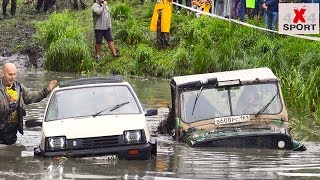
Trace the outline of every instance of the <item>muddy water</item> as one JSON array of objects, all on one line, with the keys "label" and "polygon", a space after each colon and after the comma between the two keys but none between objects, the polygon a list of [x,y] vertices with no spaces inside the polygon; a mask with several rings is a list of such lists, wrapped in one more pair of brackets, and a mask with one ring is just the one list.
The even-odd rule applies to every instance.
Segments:
[{"label": "muddy water", "polygon": [[[162,135],[158,136],[158,156],[154,159],[143,161],[133,161],[108,159],[105,157],[72,159],[52,159],[34,158],[33,153],[33,148],[39,144],[40,138],[40,128],[26,128],[23,136],[19,135],[17,144],[10,146],[0,145],[0,179],[171,179],[175,178],[182,179],[307,179],[311,179],[320,178],[320,146],[314,142],[304,142],[309,150],[302,152],[250,149],[225,149],[221,148],[209,149],[196,149],[190,148],[180,143],[172,141],[171,137]],[[126,78],[132,85],[136,91],[145,109],[146,108],[159,108],[161,114],[167,114],[167,104],[169,100],[169,81],[165,80]],[[51,79],[65,80],[75,78],[80,76],[74,74],[52,73],[34,69],[29,69],[22,71],[19,75],[19,80],[32,89],[38,89],[46,86],[47,82]],[[28,106],[28,119],[41,119],[46,104],[46,100],[39,103]],[[159,119],[158,118],[149,119],[149,125],[152,130],[155,130]]]}]

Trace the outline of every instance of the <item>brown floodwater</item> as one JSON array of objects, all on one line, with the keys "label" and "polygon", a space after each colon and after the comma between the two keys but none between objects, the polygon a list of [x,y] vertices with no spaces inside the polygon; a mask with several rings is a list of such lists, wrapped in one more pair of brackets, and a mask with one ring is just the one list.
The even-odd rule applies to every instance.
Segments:
[{"label": "brown floodwater", "polygon": [[[320,145],[316,142],[304,142],[307,148],[306,151],[300,152],[276,150],[256,149],[239,149],[213,148],[205,149],[191,148],[179,142],[173,141],[171,137],[166,135],[158,135],[158,154],[156,158],[144,161],[109,159],[105,157],[75,158],[62,158],[58,159],[44,158],[35,158],[33,155],[33,148],[38,146],[40,141],[40,128],[25,128],[25,133],[23,136],[19,134],[17,144],[12,146],[0,145],[0,179],[316,179],[320,178]],[[168,112],[167,106],[170,101],[169,80],[148,79],[140,78],[124,78],[131,83],[137,94],[145,109],[154,108],[159,108],[160,115],[148,119],[148,124],[151,130],[155,132],[159,122]],[[22,64],[19,72],[18,79],[28,87],[32,89],[37,89],[44,88],[51,79],[65,80],[79,77],[79,75],[70,73],[52,73],[39,69],[24,69]],[[27,106],[27,115],[26,119],[40,119],[42,118],[47,99],[42,102]]]}]

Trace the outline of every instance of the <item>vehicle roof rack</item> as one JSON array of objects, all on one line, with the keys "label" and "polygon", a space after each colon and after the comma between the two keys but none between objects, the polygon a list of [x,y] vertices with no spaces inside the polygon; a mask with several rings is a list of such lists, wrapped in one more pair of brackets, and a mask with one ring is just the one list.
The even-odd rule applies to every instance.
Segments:
[{"label": "vehicle roof rack", "polygon": [[99,77],[82,78],[78,79],[62,81],[60,84],[60,87],[66,87],[79,85],[92,84],[109,83],[117,83],[124,82],[121,75],[114,75],[116,76]]},{"label": "vehicle roof rack", "polygon": [[217,81],[220,82],[232,81],[235,80],[240,81],[241,84],[247,84],[254,83],[258,81],[263,82],[278,82],[278,79],[274,74],[269,68],[264,67],[262,68],[245,69],[239,70],[230,71],[218,72],[201,74],[197,74],[173,77],[171,81],[171,84],[176,83],[173,85],[178,87],[181,85],[187,84],[187,83],[200,81],[204,79],[218,78],[217,79]]}]

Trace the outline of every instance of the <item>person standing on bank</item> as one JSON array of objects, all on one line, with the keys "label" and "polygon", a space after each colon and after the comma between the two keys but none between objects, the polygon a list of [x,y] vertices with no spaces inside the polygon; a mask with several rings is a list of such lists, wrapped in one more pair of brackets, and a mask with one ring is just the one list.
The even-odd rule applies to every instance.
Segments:
[{"label": "person standing on bank", "polygon": [[43,7],[44,14],[45,13],[47,13],[50,7],[56,6],[55,5],[55,0],[38,0],[36,5],[35,12],[36,14],[40,13],[41,9],[42,5]]},{"label": "person standing on bank", "polygon": [[36,91],[32,91],[27,88],[22,84],[16,81],[17,67],[11,63],[7,63],[2,66],[2,72],[3,76],[0,80],[0,144],[10,145],[15,143],[17,139],[17,131],[23,135],[23,118],[26,114],[25,109],[25,105],[37,102],[39,102],[47,96],[57,85],[57,81],[55,80],[50,81],[48,87],[42,90]]},{"label": "person standing on bank", "polygon": [[262,7],[264,10],[265,24],[266,28],[272,30],[276,30],[276,28],[278,20],[279,1],[280,0],[263,0]]},{"label": "person standing on bank", "polygon": [[92,7],[93,16],[94,28],[96,42],[95,47],[96,59],[99,60],[101,55],[101,53],[102,41],[104,37],[108,43],[109,48],[114,57],[119,57],[119,53],[117,52],[112,34],[111,27],[111,21],[110,10],[107,4],[107,1],[103,0],[96,0]]},{"label": "person standing on bank", "polygon": [[7,6],[9,3],[9,1],[11,1],[11,7],[10,12],[11,16],[14,16],[16,11],[17,4],[17,0],[7,0],[3,0],[2,5],[3,14],[3,18],[6,18],[7,16],[6,9],[7,11]]}]

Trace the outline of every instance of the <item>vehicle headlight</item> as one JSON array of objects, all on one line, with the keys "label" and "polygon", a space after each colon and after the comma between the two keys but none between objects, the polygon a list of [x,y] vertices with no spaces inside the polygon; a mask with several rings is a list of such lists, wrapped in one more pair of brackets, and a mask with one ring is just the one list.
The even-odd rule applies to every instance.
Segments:
[{"label": "vehicle headlight", "polygon": [[50,150],[61,150],[66,148],[66,137],[62,136],[60,137],[49,137],[46,139],[47,145],[47,149]]},{"label": "vehicle headlight", "polygon": [[132,131],[124,131],[125,142],[128,143],[139,143],[141,142],[142,134],[140,130],[136,130]]}]

